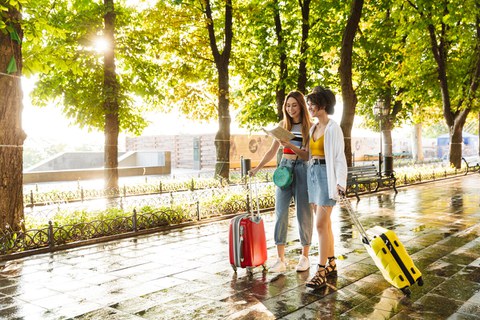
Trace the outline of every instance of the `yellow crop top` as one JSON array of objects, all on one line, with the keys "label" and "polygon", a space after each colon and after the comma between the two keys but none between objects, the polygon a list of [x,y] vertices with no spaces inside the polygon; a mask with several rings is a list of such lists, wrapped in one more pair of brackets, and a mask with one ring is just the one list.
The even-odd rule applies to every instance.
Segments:
[{"label": "yellow crop top", "polygon": [[320,137],[315,141],[314,142],[313,137],[310,137],[309,146],[311,153],[312,156],[320,156],[324,157],[325,156],[324,143],[324,135],[323,135]]}]

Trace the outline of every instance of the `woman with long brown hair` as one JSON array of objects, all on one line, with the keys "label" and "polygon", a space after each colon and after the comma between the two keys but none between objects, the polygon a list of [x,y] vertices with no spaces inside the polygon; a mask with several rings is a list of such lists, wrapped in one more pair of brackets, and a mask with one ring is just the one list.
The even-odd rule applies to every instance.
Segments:
[{"label": "woman with long brown hair", "polygon": [[296,267],[299,272],[308,270],[310,266],[310,262],[308,256],[313,230],[313,215],[308,201],[307,182],[308,152],[306,148],[306,143],[308,143],[308,135],[312,123],[303,94],[298,91],[291,91],[286,98],[283,107],[283,119],[278,125],[291,132],[296,137],[289,141],[282,141],[274,140],[270,148],[256,167],[249,172],[252,177],[267,163],[275,157],[279,148],[283,146],[283,154],[279,165],[291,168],[293,168],[294,181],[288,187],[276,188],[276,197],[275,208],[276,218],[274,234],[274,238],[277,248],[278,260],[269,268],[269,272],[280,273],[286,271],[287,264],[285,260],[285,247],[287,239],[288,217],[290,204],[292,197],[295,201],[296,215],[298,223],[299,235],[302,248],[302,254]]}]

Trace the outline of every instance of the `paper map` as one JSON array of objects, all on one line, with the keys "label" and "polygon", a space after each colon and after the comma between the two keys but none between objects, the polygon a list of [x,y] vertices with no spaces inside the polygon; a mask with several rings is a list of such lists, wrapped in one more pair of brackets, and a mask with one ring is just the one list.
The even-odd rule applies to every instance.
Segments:
[{"label": "paper map", "polygon": [[283,141],[288,141],[292,140],[295,136],[290,132],[283,128],[279,126],[275,127],[275,128],[268,130],[264,128],[263,129],[267,134],[278,140]]}]

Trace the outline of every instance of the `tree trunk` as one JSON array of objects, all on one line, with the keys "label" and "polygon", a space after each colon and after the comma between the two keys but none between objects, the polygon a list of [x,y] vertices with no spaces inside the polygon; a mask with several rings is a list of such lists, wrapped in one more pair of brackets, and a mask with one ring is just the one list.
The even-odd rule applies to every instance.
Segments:
[{"label": "tree trunk", "polygon": [[222,54],[218,48],[215,34],[214,21],[212,14],[210,0],[205,0],[205,14],[208,22],[207,27],[210,45],[214,59],[218,74],[218,113],[219,129],[215,137],[216,154],[215,177],[228,181],[230,165],[229,161],[230,157],[230,124],[231,120],[229,110],[229,64],[231,52],[231,45],[233,37],[232,24],[232,4],[231,0],[226,0],[225,5],[224,46]]},{"label": "tree trunk", "polygon": [[392,157],[393,155],[393,148],[392,137],[391,132],[393,127],[393,123],[389,116],[386,117],[386,118],[381,121],[381,129],[383,137],[383,141],[382,152],[385,157]]},{"label": "tree trunk", "polygon": [[412,143],[413,149],[412,147],[412,152],[413,160],[416,162],[420,163],[424,161],[423,147],[422,142],[422,123],[417,123],[413,125]]},{"label": "tree trunk", "polygon": [[353,44],[361,16],[364,0],[353,0],[351,11],[348,21],[343,34],[341,52],[339,71],[340,81],[341,86],[343,103],[344,105],[342,119],[340,124],[344,135],[345,145],[345,153],[348,166],[352,165],[351,131],[352,130],[357,100],[356,94],[352,82],[352,60]]},{"label": "tree trunk", "polygon": [[283,106],[286,95],[286,80],[288,77],[288,69],[287,60],[286,47],[284,43],[284,39],[282,33],[282,26],[279,6],[278,1],[274,1],[274,13],[275,31],[277,39],[277,47],[279,51],[279,64],[280,68],[279,77],[276,88],[276,96],[277,116],[279,121],[283,119]]},{"label": "tree trunk", "polygon": [[461,163],[463,142],[463,128],[467,117],[469,112],[468,109],[459,113],[455,118],[454,125],[449,128],[450,139],[449,158],[451,165],[458,169],[462,168],[461,167]]},{"label": "tree trunk", "polygon": [[[26,136],[22,128],[21,118],[23,93],[21,87],[22,62],[21,41],[14,41],[9,33],[0,32],[0,129],[0,230],[18,230],[23,229],[22,222],[24,218],[23,205],[23,144]],[[20,13],[17,9],[10,8],[6,15],[13,21],[20,21],[21,17]],[[19,39],[23,39],[23,32],[19,23],[8,24],[13,27]],[[7,68],[13,57],[16,64],[16,68]]]},{"label": "tree trunk", "polygon": [[229,168],[230,132],[230,126],[231,120],[229,112],[229,102],[228,98],[229,86],[228,68],[221,68],[219,71],[219,80],[218,85],[220,89],[220,93],[218,99],[218,103],[219,129],[215,137],[216,154],[217,158],[215,170],[215,175],[228,180],[229,178]]},{"label": "tree trunk", "polygon": [[308,49],[308,41],[310,25],[309,22],[310,4],[310,0],[305,0],[303,1],[299,1],[301,11],[302,15],[302,32],[300,48],[300,55],[298,72],[299,72],[297,84],[297,89],[302,93],[306,94],[307,73],[306,62],[306,53]]},{"label": "tree trunk", "polygon": [[119,121],[118,84],[115,67],[115,54],[114,56],[115,44],[114,34],[115,28],[115,21],[114,0],[104,0],[105,10],[104,23],[105,21],[104,32],[104,37],[110,45],[104,52],[104,101],[105,123],[104,133],[105,133],[104,161],[105,173],[105,187],[107,192],[111,195],[116,195],[119,193],[118,180],[118,149]]}]

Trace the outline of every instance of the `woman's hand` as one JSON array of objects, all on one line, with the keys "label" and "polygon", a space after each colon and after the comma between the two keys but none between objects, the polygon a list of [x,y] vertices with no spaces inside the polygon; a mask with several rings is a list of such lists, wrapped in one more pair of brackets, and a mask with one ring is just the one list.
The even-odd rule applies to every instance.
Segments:
[{"label": "woman's hand", "polygon": [[291,148],[292,144],[288,141],[276,140],[284,147]]},{"label": "woman's hand", "polygon": [[254,177],[256,174],[258,170],[257,167],[248,171],[248,174],[250,177]]}]

